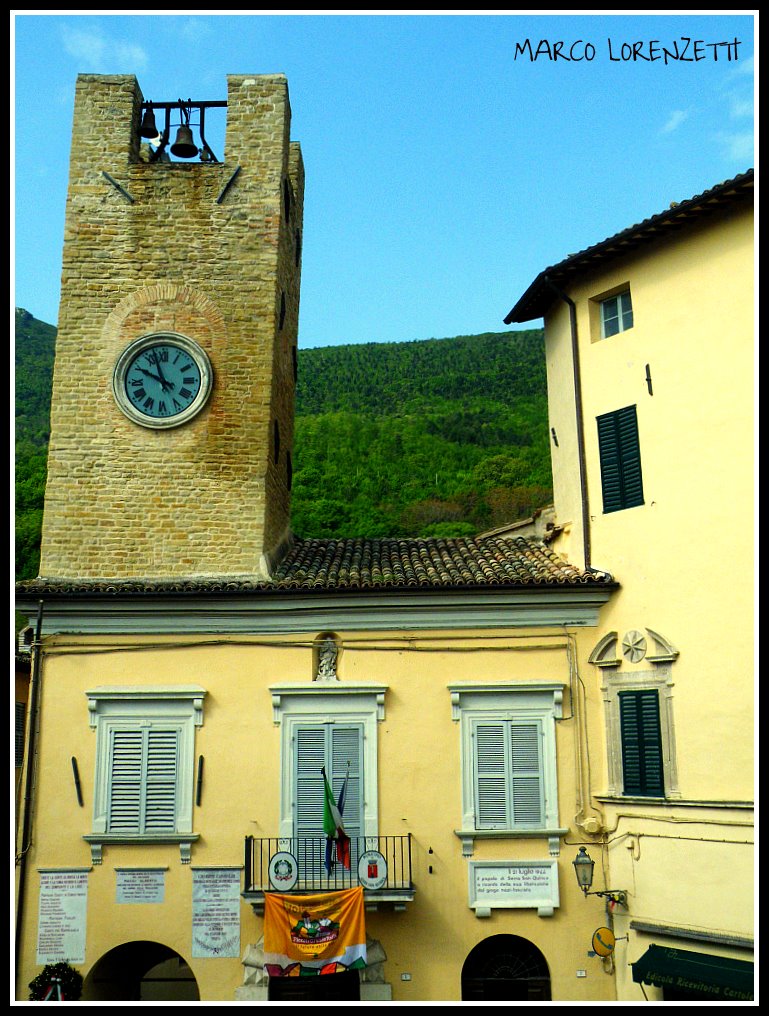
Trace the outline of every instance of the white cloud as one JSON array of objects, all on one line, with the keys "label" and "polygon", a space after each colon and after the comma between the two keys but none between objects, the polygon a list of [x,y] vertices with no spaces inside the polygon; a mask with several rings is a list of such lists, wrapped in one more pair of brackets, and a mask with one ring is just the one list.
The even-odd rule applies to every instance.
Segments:
[{"label": "white cloud", "polygon": [[718,140],[724,149],[729,159],[735,162],[742,163],[746,169],[753,165],[754,155],[754,137],[752,131],[742,131],[744,132],[723,133],[718,136]]},{"label": "white cloud", "polygon": [[144,48],[138,45],[125,43],[116,43],[115,47],[117,59],[125,65],[132,68],[132,72],[140,72],[148,67],[149,60],[148,53]]},{"label": "white cloud", "polygon": [[106,47],[105,39],[97,33],[89,32],[73,29],[68,26],[62,26],[62,35],[65,51],[81,63],[85,63],[92,71],[103,64]]},{"label": "white cloud", "polygon": [[207,23],[198,18],[192,17],[183,19],[177,29],[178,35],[184,39],[187,43],[197,43],[203,40],[211,34],[211,29]]},{"label": "white cloud", "polygon": [[753,77],[754,71],[754,56],[752,55],[749,57],[738,61],[735,65],[733,71],[733,76],[748,76]]},{"label": "white cloud", "polygon": [[749,99],[735,95],[729,96],[730,108],[730,116],[735,119],[749,117],[753,118],[754,107],[753,98]]},{"label": "white cloud", "polygon": [[670,133],[676,130],[689,116],[689,110],[675,110],[670,115],[662,130],[663,133]]},{"label": "white cloud", "polygon": [[64,50],[77,61],[79,72],[104,73],[135,73],[147,69],[149,62],[148,52],[141,46],[110,37],[99,31],[91,31],[74,29],[67,25],[61,27]]}]

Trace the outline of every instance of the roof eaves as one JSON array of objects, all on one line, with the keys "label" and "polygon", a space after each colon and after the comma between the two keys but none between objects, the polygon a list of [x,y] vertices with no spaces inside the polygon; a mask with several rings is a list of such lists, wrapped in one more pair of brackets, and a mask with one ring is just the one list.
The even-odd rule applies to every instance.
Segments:
[{"label": "roof eaves", "polygon": [[543,316],[555,298],[553,284],[563,285],[598,264],[621,256],[644,244],[660,238],[664,232],[682,227],[722,207],[743,199],[754,187],[754,169],[745,172],[681,203],[674,204],[669,208],[543,270],[535,279],[504,320],[504,324],[523,323]]}]

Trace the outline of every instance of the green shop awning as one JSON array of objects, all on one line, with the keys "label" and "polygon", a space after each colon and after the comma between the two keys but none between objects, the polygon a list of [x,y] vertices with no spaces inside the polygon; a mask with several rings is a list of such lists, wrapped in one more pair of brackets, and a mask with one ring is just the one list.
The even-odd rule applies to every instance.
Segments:
[{"label": "green shop awning", "polygon": [[651,945],[643,956],[632,965],[633,980],[658,987],[686,991],[701,992],[714,1000],[732,1001],[753,1000],[754,970],[753,963],[696,952]]}]

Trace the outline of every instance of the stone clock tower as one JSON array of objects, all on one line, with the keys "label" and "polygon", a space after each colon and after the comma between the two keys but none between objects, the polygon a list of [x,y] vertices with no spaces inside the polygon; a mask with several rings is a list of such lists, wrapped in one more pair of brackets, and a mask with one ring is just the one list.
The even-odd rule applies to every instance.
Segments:
[{"label": "stone clock tower", "polygon": [[[205,577],[265,578],[288,540],[303,198],[303,167],[299,146],[289,141],[290,107],[284,76],[229,76],[227,102],[200,104],[201,127],[206,106],[226,106],[226,142],[222,161],[204,144],[192,161],[175,161],[167,155],[168,127],[156,148],[142,142],[142,127],[149,113],[169,116],[171,104],[146,103],[133,76],[82,75],[77,82],[51,422],[51,434],[40,571],[46,579],[179,579]],[[197,108],[193,102],[184,113],[191,124]]]}]

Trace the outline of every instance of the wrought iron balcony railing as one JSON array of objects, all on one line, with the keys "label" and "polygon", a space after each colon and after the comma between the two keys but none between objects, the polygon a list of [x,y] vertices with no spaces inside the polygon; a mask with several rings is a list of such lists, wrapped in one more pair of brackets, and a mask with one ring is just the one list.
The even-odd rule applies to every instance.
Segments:
[{"label": "wrought iron balcony railing", "polygon": [[263,893],[271,891],[311,892],[341,890],[362,884],[367,900],[378,901],[407,902],[414,899],[414,888],[411,877],[411,836],[352,837],[350,841],[350,864],[348,869],[333,853],[330,872],[325,867],[327,842],[325,836],[282,838],[245,837],[245,897],[256,904],[263,898]]}]

